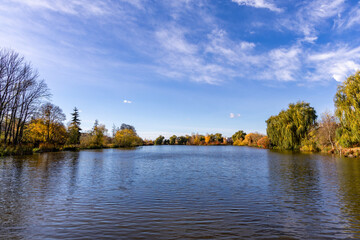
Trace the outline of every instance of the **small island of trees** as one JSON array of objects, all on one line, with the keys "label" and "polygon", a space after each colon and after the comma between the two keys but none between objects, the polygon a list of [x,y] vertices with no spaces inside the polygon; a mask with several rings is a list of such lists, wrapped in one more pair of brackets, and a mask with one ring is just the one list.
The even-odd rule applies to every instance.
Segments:
[{"label": "small island of trees", "polygon": [[135,147],[145,145],[224,145],[247,146],[283,150],[336,153],[351,157],[360,157],[360,72],[356,72],[340,85],[334,98],[335,113],[328,112],[322,113],[319,120],[314,108],[309,103],[301,101],[289,104],[288,108],[266,120],[267,128],[266,135],[258,133],[246,133],[242,130],[237,131],[230,137],[225,137],[220,133],[202,135],[196,134],[181,136],[174,135],[167,139],[161,135],[153,141],[140,138],[133,126],[123,123],[120,127],[112,126],[112,136],[108,136],[108,129],[96,119],[93,128],[89,131],[82,131],[79,110],[75,107],[72,113],[71,121],[65,126],[65,115],[59,106],[55,105],[49,101],[51,94],[44,80],[39,80],[39,75],[25,59],[17,53],[11,50],[1,49],[0,54],[0,155],[18,155],[49,151],[127,147]]}]

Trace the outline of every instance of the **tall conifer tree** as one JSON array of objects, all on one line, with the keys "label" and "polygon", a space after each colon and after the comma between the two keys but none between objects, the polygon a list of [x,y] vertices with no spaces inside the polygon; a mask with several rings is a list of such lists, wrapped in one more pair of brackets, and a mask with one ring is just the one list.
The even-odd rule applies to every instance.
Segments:
[{"label": "tall conifer tree", "polygon": [[69,144],[80,144],[81,129],[80,126],[81,122],[79,118],[79,112],[77,108],[75,106],[73,113],[71,114],[72,116],[72,120],[68,129],[69,135]]}]

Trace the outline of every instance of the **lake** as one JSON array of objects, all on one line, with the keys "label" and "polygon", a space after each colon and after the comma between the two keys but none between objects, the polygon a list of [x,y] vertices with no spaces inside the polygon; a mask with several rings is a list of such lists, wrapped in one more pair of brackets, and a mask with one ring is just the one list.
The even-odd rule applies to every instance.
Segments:
[{"label": "lake", "polygon": [[147,146],[132,150],[111,149],[37,154],[32,156],[0,158],[0,239],[203,239],[249,239],[279,238],[288,239],[327,239],[360,238],[360,159],[346,159],[327,155],[279,153],[268,150],[245,147],[223,146]]}]

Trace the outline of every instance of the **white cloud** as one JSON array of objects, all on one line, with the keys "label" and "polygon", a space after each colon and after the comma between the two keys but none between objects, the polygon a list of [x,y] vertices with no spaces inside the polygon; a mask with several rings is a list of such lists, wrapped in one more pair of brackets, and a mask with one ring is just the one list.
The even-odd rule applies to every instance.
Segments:
[{"label": "white cloud", "polygon": [[129,100],[123,100],[123,103],[127,104],[131,104],[133,102]]},{"label": "white cloud", "polygon": [[231,119],[238,118],[241,116],[240,114],[230,113],[230,116],[229,116]]},{"label": "white cloud", "polygon": [[273,3],[267,0],[232,0],[232,2],[234,2],[240,5],[244,5],[253,7],[258,8],[263,8],[268,9],[275,12],[281,12],[284,10],[280,8],[279,8]]},{"label": "white cloud", "polygon": [[[285,23],[288,29],[302,35],[291,44],[276,46],[270,49],[263,45],[261,41],[255,43],[227,32],[219,26],[219,20],[203,6],[210,3],[206,1],[179,0],[158,2],[168,11],[167,16],[171,16],[168,24],[159,23],[151,4],[147,4],[147,0],[122,0],[117,2],[96,0],[90,2],[85,0],[70,0],[66,2],[59,0],[11,0],[0,6],[0,40],[5,47],[12,47],[37,64],[41,60],[44,64],[69,68],[90,69],[101,74],[101,65],[111,65],[118,70],[122,67],[113,66],[118,63],[133,73],[140,67],[152,73],[157,73],[175,80],[187,80],[210,84],[217,84],[238,78],[279,81],[320,81],[334,79],[338,81],[343,79],[359,67],[360,59],[359,49],[344,46],[340,47],[328,45],[316,45],[316,49],[308,46],[306,42],[316,42],[318,35],[318,28],[328,19],[336,16],[344,10],[344,0],[307,0],[296,6],[296,13],[290,16]],[[267,9],[277,12],[282,11],[272,1],[260,0],[231,0],[238,4]],[[107,49],[102,47],[111,45],[97,43],[108,39],[95,37],[86,30],[91,27],[100,31],[115,45],[132,50],[123,54],[111,54],[118,48]],[[349,18],[344,18],[341,26],[351,27],[358,23],[360,12],[358,7],[352,10]],[[141,63],[133,63],[122,57],[132,53],[145,61]],[[72,22],[74,16],[81,20],[90,18],[78,25]],[[68,20],[59,14],[43,14],[50,12],[72,15]],[[184,24],[184,18],[191,18],[191,25]],[[259,28],[267,27],[265,23],[256,22]],[[150,18],[154,22],[145,25]],[[20,17],[13,18],[14,14]],[[249,26],[256,24],[250,22]],[[281,19],[286,14],[281,14]]]},{"label": "white cloud", "polygon": [[[217,84],[234,75],[234,71],[232,70],[223,63],[214,58],[212,59],[205,59],[204,54],[204,50],[201,46],[201,44],[195,45],[191,43],[186,37],[187,31],[180,27],[174,25],[167,28],[163,28],[155,33],[157,41],[161,47],[159,50],[161,52],[161,56],[158,61],[165,67],[159,69],[160,73],[170,77],[187,78],[197,82],[202,82],[210,84]],[[206,44],[206,42],[202,44]]]},{"label": "white cloud", "polygon": [[311,68],[315,68],[315,70],[309,73],[307,78],[314,80],[323,80],[332,78],[337,81],[344,81],[349,75],[353,74],[358,70],[360,70],[360,47],[352,48],[347,47],[349,46],[342,46],[332,47],[329,51],[329,45],[322,51],[317,53],[309,54],[307,59],[307,63]]},{"label": "white cloud", "polygon": [[262,56],[262,65],[258,65],[260,69],[263,69],[261,76],[262,79],[282,81],[286,82],[289,81],[293,81],[297,80],[298,73],[301,69],[302,65],[301,59],[302,51],[300,46],[296,45],[286,48],[279,48],[271,50],[270,52]]}]

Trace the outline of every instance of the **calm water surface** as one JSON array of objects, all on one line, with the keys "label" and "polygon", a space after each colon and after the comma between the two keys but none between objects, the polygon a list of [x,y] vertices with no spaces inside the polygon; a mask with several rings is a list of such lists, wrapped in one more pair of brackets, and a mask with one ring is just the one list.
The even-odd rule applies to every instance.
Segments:
[{"label": "calm water surface", "polygon": [[0,158],[0,239],[185,239],[194,238],[201,239],[272,238],[295,239],[333,239],[360,238],[360,160],[335,158],[331,156],[277,153],[265,150],[243,147],[222,146],[204,147],[178,146],[152,146],[139,148],[135,150],[109,150],[53,153],[22,157]]}]

